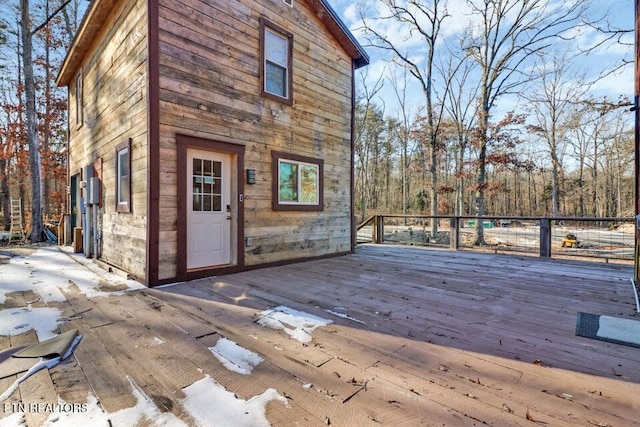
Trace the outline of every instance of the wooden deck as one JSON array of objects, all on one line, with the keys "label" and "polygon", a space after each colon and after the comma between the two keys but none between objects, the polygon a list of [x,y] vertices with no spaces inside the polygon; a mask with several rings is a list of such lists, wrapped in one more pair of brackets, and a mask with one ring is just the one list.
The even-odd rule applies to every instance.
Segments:
[{"label": "wooden deck", "polygon": [[[269,268],[90,300],[81,294],[67,293],[65,329],[78,328],[85,335],[72,361],[29,379],[11,399],[54,401],[57,394],[67,402],[83,402],[89,391],[96,395],[105,411],[113,412],[136,404],[127,375],[160,407],[188,421],[188,413],[179,403],[183,388],[208,375],[244,400],[273,388],[289,400],[288,407],[277,401],[268,405],[267,417],[274,426],[306,425],[366,426],[467,425],[627,426],[640,424],[640,349],[574,336],[578,311],[629,318],[636,310],[630,281],[632,266],[411,248],[363,245],[353,255]],[[259,312],[282,305],[334,321],[314,331],[311,343],[304,344],[279,331],[258,325]],[[264,358],[249,376],[227,371],[207,349],[223,336]],[[0,349],[32,338],[21,336],[0,339]],[[43,419],[32,413],[29,424],[36,425]]]}]

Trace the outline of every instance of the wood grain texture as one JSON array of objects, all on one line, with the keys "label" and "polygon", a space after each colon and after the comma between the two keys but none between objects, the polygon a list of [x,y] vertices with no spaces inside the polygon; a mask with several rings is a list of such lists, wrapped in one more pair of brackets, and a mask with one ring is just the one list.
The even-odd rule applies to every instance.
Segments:
[{"label": "wood grain texture", "polygon": [[[76,171],[97,159],[102,159],[101,183],[102,187],[102,259],[138,277],[144,277],[145,271],[146,192],[147,154],[147,43],[146,2],[119,1],[115,3],[107,18],[100,23],[102,29],[75,74],[81,73],[83,81],[83,123],[81,127],[70,126],[69,166],[71,171]],[[131,158],[132,213],[122,214],[115,213],[115,146],[128,138],[132,138]],[[69,82],[69,95],[70,117],[75,117],[75,77]]]},{"label": "wood grain texture", "polygon": [[[8,402],[53,402],[59,396],[69,403],[84,403],[91,392],[106,412],[114,412],[135,405],[130,379],[163,411],[169,411],[186,422],[192,422],[183,406],[183,388],[208,375],[242,399],[249,399],[272,387],[289,400],[289,407],[275,401],[267,406],[267,418],[273,426],[357,425],[362,426],[499,425],[529,425],[533,422],[552,426],[635,425],[640,408],[640,361],[638,349],[575,336],[576,312],[585,310],[607,315],[636,318],[630,280],[633,266],[413,248],[366,245],[358,247],[355,254],[191,281],[170,286],[89,299],[72,285],[65,293],[66,301],[55,303],[69,320],[60,329],[77,328],[84,337],[69,362],[28,379]],[[283,332],[256,323],[263,311],[282,305],[334,321],[313,331],[311,343],[300,343]],[[209,350],[222,336],[264,358],[248,376],[227,370]],[[0,349],[36,341],[34,331],[16,336],[0,338]],[[33,297],[13,293],[6,308],[23,306]],[[40,425],[40,414],[31,414],[27,425]]]},{"label": "wood grain texture", "polygon": [[[350,235],[341,231],[350,224],[350,207],[352,76],[352,60],[322,19],[306,2],[299,2],[292,8],[278,2],[253,2],[164,0],[158,3],[158,59],[149,65],[147,6],[143,1],[115,1],[105,20],[88,24],[86,30],[95,35],[92,41],[82,40],[82,51],[74,52],[72,62],[83,77],[83,125],[71,128],[69,158],[71,171],[75,171],[97,159],[102,159],[103,210],[102,214],[102,259],[142,279],[151,274],[161,282],[177,278],[178,234],[188,232],[179,229],[176,214],[179,189],[175,139],[177,133],[246,146],[246,167],[260,171],[261,184],[244,189],[247,200],[255,201],[236,230],[252,227],[260,232],[251,238],[276,240],[282,236],[293,235],[298,237],[272,243],[264,242],[258,254],[255,247],[242,252],[247,265],[325,255],[350,249]],[[324,209],[321,214],[308,213],[291,217],[291,230],[269,229],[271,221],[282,217],[268,204],[272,187],[270,156],[271,151],[282,151],[322,159],[324,163]],[[288,105],[260,96],[259,21],[262,17],[293,33],[292,81],[294,104]],[[126,138],[132,138],[132,213],[126,215],[115,213],[115,145]],[[157,131],[147,108],[159,104],[159,160],[150,166],[148,138]],[[339,223],[340,233],[310,233],[304,238],[291,232],[295,228],[314,229],[319,222]],[[70,68],[65,68],[63,79],[69,83],[70,117],[75,117],[75,81]],[[152,185],[158,189],[157,210],[147,212]],[[155,182],[148,182],[149,170],[157,172]],[[155,265],[146,266],[148,246],[154,250],[148,259]],[[234,248],[241,247],[240,237],[229,243]],[[157,73],[159,88],[148,79]],[[158,91],[157,99],[151,95],[149,84]],[[154,227],[152,235],[146,232],[151,221]]]},{"label": "wood grain texture", "polygon": [[[187,2],[179,0],[165,0],[160,6],[160,73],[161,137],[164,156],[169,159],[176,158],[175,147],[170,144],[177,133],[246,146],[245,167],[257,170],[258,185],[245,186],[244,225],[246,237],[251,237],[257,243],[244,249],[245,264],[250,265],[343,252],[350,249],[350,221],[350,189],[351,79],[351,60],[303,1],[292,8],[280,3],[242,2]],[[273,212],[272,208],[271,155],[272,150],[324,159],[324,211],[312,213]],[[259,54],[259,20],[262,16],[293,34],[293,106],[260,97]],[[165,197],[160,209],[168,208],[182,189],[168,185],[160,188]],[[160,263],[165,264],[173,259],[170,249],[175,240],[164,240]],[[160,164],[162,175],[176,176],[175,163],[168,161]],[[161,224],[163,231],[175,231],[175,223],[168,221]],[[331,224],[325,233],[313,231],[321,224]],[[165,268],[166,275],[172,270]]]}]

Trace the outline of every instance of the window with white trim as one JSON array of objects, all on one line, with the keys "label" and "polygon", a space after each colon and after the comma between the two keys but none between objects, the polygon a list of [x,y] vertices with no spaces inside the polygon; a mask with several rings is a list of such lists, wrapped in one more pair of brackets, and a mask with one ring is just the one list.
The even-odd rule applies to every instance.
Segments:
[{"label": "window with white trim", "polygon": [[131,138],[116,147],[116,212],[131,212]]},{"label": "window with white trim", "polygon": [[75,121],[77,127],[81,126],[83,122],[83,82],[82,73],[79,73],[76,78],[75,91]]},{"label": "window with white trim", "polygon": [[265,19],[261,19],[261,65],[262,95],[268,97],[292,104],[292,51],[293,35]]}]

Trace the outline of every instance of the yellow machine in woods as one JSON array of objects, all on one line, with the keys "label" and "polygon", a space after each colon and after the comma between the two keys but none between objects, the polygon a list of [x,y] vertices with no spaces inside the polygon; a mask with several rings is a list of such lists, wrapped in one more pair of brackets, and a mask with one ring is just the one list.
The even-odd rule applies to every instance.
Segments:
[{"label": "yellow machine in woods", "polygon": [[561,247],[578,248],[582,247],[581,246],[581,242],[577,240],[577,236],[571,233],[568,233],[562,240]]}]

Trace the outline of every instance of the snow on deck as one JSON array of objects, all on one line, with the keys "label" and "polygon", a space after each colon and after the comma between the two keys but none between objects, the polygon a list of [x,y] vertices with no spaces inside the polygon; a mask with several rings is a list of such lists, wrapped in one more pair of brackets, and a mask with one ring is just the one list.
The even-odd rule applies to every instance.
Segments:
[{"label": "snow on deck", "polygon": [[[636,319],[629,281],[632,266],[411,248],[365,245],[351,255],[186,282],[161,289],[147,289],[134,282],[106,274],[81,257],[46,248],[0,266],[1,324],[0,349],[36,341],[43,335],[76,328],[84,335],[71,360],[27,379],[0,409],[0,426],[45,425],[129,425],[138,421],[158,425],[359,425],[518,425],[533,422],[549,425],[632,425],[640,412],[640,361],[638,349],[574,336],[577,311]],[[35,401],[45,405],[40,412],[28,410]],[[7,387],[12,379],[0,381],[0,386]],[[1,321],[15,315],[17,322]]]}]

